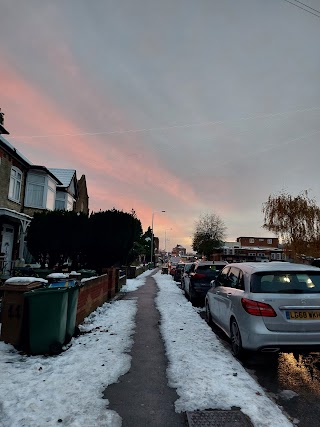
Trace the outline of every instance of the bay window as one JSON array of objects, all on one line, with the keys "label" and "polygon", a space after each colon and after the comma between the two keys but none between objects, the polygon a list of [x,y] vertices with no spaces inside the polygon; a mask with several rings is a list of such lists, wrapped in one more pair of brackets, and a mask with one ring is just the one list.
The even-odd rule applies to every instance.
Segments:
[{"label": "bay window", "polygon": [[8,198],[16,202],[20,202],[21,189],[22,181],[22,172],[16,167],[12,167],[11,170]]}]

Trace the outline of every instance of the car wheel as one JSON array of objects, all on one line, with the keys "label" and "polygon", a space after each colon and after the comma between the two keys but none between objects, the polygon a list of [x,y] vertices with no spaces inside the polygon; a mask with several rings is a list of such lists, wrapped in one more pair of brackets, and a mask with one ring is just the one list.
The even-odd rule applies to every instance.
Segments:
[{"label": "car wheel", "polygon": [[210,325],[213,323],[213,322],[208,301],[206,301],[205,306],[206,320],[209,326]]},{"label": "car wheel", "polygon": [[231,322],[231,326],[230,328],[231,332],[230,336],[231,340],[231,346],[232,352],[234,356],[240,359],[244,354],[244,351],[242,345],[242,341],[240,331],[237,323],[235,319],[234,318]]}]

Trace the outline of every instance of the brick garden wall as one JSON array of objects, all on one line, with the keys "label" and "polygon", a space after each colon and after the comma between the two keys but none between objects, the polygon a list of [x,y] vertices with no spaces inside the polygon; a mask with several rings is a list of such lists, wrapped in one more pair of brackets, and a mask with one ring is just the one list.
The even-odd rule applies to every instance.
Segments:
[{"label": "brick garden wall", "polygon": [[84,319],[86,317],[100,306],[113,298],[118,290],[118,285],[119,269],[115,268],[109,268],[106,273],[98,277],[86,280],[80,288],[79,292],[77,313],[76,322],[77,325],[81,323]]}]

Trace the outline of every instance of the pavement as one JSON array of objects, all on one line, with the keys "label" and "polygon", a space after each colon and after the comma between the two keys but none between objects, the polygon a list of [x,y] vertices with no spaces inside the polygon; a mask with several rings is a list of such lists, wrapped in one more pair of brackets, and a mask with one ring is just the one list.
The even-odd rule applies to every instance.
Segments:
[{"label": "pavement", "polygon": [[118,298],[137,300],[138,308],[136,318],[136,329],[133,337],[134,343],[130,353],[132,357],[131,367],[128,373],[122,376],[117,383],[110,385],[104,392],[104,398],[109,399],[109,409],[116,411],[122,417],[122,427],[253,427],[250,421],[240,410],[222,411],[199,411],[183,413],[176,413],[174,403],[179,397],[174,389],[168,386],[166,372],[168,361],[160,331],[160,315],[155,305],[155,298],[159,289],[154,279],[151,275],[146,278],[146,285],[133,292],[118,295]]},{"label": "pavement", "polygon": [[123,299],[137,299],[138,307],[136,318],[136,330],[133,338],[134,342],[131,352],[132,360],[130,371],[119,379],[119,383],[111,384],[105,391],[103,396],[109,400],[109,409],[116,411],[122,417],[122,427],[183,427],[188,426],[186,414],[175,412],[174,403],[179,397],[174,389],[170,388],[167,383],[166,370],[168,363],[159,327],[160,321],[160,316],[154,302],[158,289],[152,275],[147,277],[146,284],[135,291],[124,295]]}]

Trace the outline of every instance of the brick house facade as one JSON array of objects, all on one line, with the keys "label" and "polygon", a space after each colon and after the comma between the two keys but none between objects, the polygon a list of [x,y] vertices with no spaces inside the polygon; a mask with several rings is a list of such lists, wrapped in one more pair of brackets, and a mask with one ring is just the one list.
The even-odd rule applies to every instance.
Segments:
[{"label": "brick house facade", "polygon": [[[64,192],[69,195],[73,203],[65,209],[73,210],[77,210],[78,192],[78,182],[74,171],[72,184],[73,194],[69,194],[69,186],[65,187],[63,182],[50,170],[44,166],[34,165],[8,141],[1,134],[0,128],[0,275],[5,276],[9,274],[13,266],[24,266],[25,240],[28,227],[35,212],[40,212],[46,210],[54,210],[56,207],[56,197],[60,190],[60,196]],[[82,185],[82,195],[84,202],[79,205],[84,207],[84,212],[89,212],[85,178],[83,174]]]},{"label": "brick house facade", "polygon": [[224,260],[230,262],[239,262],[250,261],[254,262],[277,261],[284,261],[288,259],[287,255],[279,243],[279,239],[275,237],[252,237],[238,237],[236,242],[227,242],[223,245],[222,252],[216,255],[214,259]]}]

